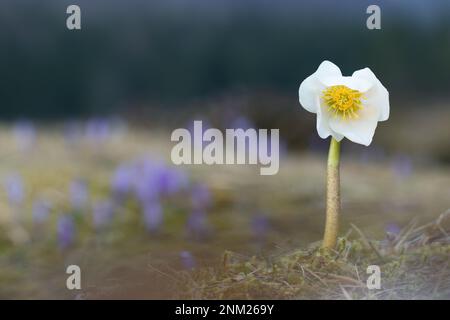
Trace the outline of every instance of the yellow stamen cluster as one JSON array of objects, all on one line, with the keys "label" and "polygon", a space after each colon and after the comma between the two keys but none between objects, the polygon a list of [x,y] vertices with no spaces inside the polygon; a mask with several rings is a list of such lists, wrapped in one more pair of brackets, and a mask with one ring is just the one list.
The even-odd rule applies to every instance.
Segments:
[{"label": "yellow stamen cluster", "polygon": [[323,98],[325,102],[328,107],[328,111],[333,113],[335,116],[339,116],[344,119],[349,119],[358,118],[358,110],[363,109],[361,100],[363,97],[362,93],[356,90],[351,89],[343,85],[336,85],[327,88],[323,92]]}]

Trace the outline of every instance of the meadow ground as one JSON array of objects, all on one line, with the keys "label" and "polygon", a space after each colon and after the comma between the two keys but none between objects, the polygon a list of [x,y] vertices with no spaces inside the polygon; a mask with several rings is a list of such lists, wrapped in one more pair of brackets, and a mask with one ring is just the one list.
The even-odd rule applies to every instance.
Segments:
[{"label": "meadow ground", "polygon": [[[173,169],[170,164],[170,132],[135,129],[113,130],[105,138],[98,134],[91,138],[67,136],[60,127],[41,128],[37,134],[17,133],[8,126],[0,130],[0,175],[3,185],[0,195],[0,298],[78,298],[82,299],[109,298],[335,298],[450,298],[448,222],[437,223],[436,219],[449,208],[450,170],[448,166],[425,162],[412,162],[403,158],[352,153],[344,154],[341,170],[343,204],[340,246],[336,252],[326,253],[316,247],[322,236],[324,220],[325,155],[320,152],[287,152],[282,158],[278,176],[260,176],[258,166],[190,166]],[[126,187],[142,179],[144,196],[156,187],[150,177],[166,166],[169,177],[174,171],[179,186],[164,181],[164,189],[151,204],[139,198],[139,187],[135,196],[118,194],[114,188]],[[386,276],[382,291],[376,293],[364,290],[367,264],[379,264]],[[82,271],[82,291],[66,290],[66,265],[78,264]],[[131,182],[120,176],[123,165],[139,170]],[[194,193],[198,186],[206,187],[204,193]]]}]

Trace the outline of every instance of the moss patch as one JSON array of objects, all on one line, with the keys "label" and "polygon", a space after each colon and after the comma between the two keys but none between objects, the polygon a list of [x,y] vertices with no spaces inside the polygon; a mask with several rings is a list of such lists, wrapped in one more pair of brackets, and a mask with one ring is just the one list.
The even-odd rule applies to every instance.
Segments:
[{"label": "moss patch", "polygon": [[[449,219],[450,215],[446,214],[435,222],[416,228],[412,224],[396,235],[388,235],[387,239],[379,241],[370,240],[355,226],[354,231],[338,241],[337,250],[325,251],[318,242],[308,248],[273,255],[269,257],[247,257],[231,252],[225,252],[220,266],[198,270],[194,272],[185,274],[180,298],[209,299],[450,299],[450,247],[449,234],[443,226],[443,222]],[[369,274],[366,273],[368,265],[379,265],[381,272],[381,289],[368,289],[366,283]]]}]

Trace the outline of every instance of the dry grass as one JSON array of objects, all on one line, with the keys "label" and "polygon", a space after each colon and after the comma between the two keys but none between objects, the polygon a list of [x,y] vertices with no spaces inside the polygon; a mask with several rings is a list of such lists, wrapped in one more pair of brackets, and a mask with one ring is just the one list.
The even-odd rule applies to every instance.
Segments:
[{"label": "dry grass", "polygon": [[[350,233],[339,241],[337,251],[324,251],[317,243],[304,250],[297,250],[268,257],[247,257],[230,252],[224,253],[222,266],[218,268],[207,268],[185,276],[181,298],[210,299],[450,299],[450,210],[439,217],[437,221],[420,227],[408,226],[400,233],[382,241],[374,241],[367,238],[356,226],[352,228],[357,237],[353,237]],[[378,265],[381,270],[381,280],[382,288],[369,290],[366,284],[367,275],[366,270],[368,265]]]}]

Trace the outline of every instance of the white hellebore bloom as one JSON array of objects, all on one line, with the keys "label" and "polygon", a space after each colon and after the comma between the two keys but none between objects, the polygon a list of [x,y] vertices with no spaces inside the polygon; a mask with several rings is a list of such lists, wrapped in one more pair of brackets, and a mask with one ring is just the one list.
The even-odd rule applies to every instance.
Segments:
[{"label": "white hellebore bloom", "polygon": [[320,137],[324,139],[331,135],[338,141],[345,137],[354,142],[368,146],[372,140],[378,121],[386,121],[389,117],[389,93],[368,67],[354,72],[352,76],[343,76],[339,68],[329,61],[325,61],[320,64],[316,72],[302,82],[299,89],[299,102],[307,111],[317,114],[317,130]]}]

